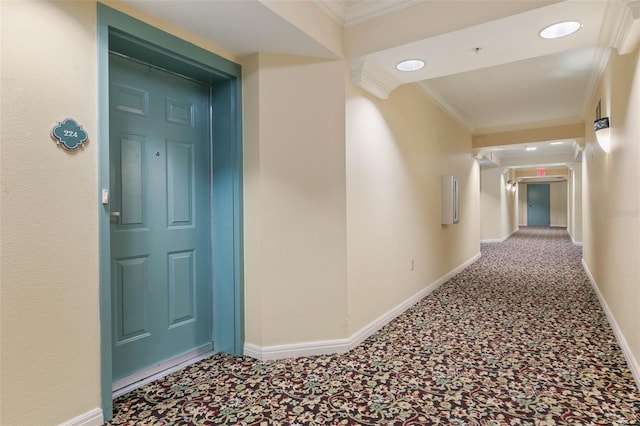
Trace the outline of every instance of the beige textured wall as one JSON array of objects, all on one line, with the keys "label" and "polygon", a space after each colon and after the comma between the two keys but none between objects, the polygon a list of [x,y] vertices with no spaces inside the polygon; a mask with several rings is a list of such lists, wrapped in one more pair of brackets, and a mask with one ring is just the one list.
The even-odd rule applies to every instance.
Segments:
[{"label": "beige textured wall", "polygon": [[582,196],[583,187],[582,178],[582,163],[574,163],[571,170],[569,184],[569,210],[570,212],[568,228],[569,232],[574,243],[581,243],[583,238],[582,227],[582,211],[583,207]]},{"label": "beige textured wall", "polygon": [[[418,292],[479,252],[479,172],[477,164],[471,155],[471,136],[411,85],[398,87],[385,102],[370,96],[347,81],[347,218],[349,335],[353,335],[363,327]],[[458,175],[460,184],[460,224],[444,226],[440,224],[440,177],[444,175]],[[411,271],[411,259],[415,267]]]},{"label": "beige textured wall", "polygon": [[481,183],[480,192],[480,224],[481,240],[501,240],[507,237],[517,229],[516,214],[516,205],[517,193],[508,188],[506,182],[509,180],[515,180],[515,171],[506,171],[501,168],[482,169],[480,179]]},{"label": "beige textured wall", "polygon": [[314,2],[304,1],[259,0],[261,3],[297,27],[303,29],[311,38],[331,51],[336,56],[329,59],[337,59],[344,57],[343,48],[343,30],[342,26],[323,11]]},{"label": "beige textured wall", "polygon": [[[0,374],[1,400],[0,425],[34,425],[57,424],[100,406],[99,363],[98,259],[97,129],[96,7],[94,2],[52,2],[2,1],[2,37],[0,186],[1,198],[0,216],[1,354]],[[50,129],[59,121],[68,117],[76,119],[89,134],[89,143],[77,153],[69,153],[56,146],[50,136]]]},{"label": "beige textured wall", "polygon": [[597,145],[591,125],[587,119],[587,144],[583,161],[583,233],[584,259],[609,307],[635,358],[637,364],[640,358],[640,265],[640,191],[637,186],[640,181],[640,105],[640,72],[638,52],[622,56],[613,51],[592,102],[590,111],[595,111],[598,100],[602,100],[602,116],[611,116],[612,136],[611,152],[607,154]]},{"label": "beige textured wall", "polygon": [[245,282],[247,307],[246,342],[260,346],[269,346],[346,338],[346,271],[345,122],[344,83],[345,64],[341,61],[323,61],[279,55],[259,54],[249,59],[245,71],[245,166]]},{"label": "beige textured wall", "polygon": [[245,291],[244,295],[245,311],[245,340],[258,346],[263,346],[262,319],[262,307],[261,262],[261,214],[260,206],[262,197],[261,193],[260,142],[260,101],[259,55],[255,54],[242,61],[243,109],[243,178],[244,192],[243,197],[244,219],[244,269]]},{"label": "beige textured wall", "polygon": [[550,183],[550,226],[565,227],[567,226],[568,211],[567,196],[567,181],[558,182]]},{"label": "beige textured wall", "polygon": [[523,183],[519,183],[517,192],[518,204],[518,226],[527,226],[527,185]]}]

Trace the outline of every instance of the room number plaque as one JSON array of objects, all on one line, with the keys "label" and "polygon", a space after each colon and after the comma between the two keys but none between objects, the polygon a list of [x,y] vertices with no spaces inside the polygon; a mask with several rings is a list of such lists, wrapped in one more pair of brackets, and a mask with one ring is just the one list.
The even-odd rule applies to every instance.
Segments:
[{"label": "room number plaque", "polygon": [[88,135],[74,119],[67,118],[57,124],[51,131],[51,135],[53,139],[66,150],[73,151],[81,147],[84,147],[84,143],[87,141]]}]

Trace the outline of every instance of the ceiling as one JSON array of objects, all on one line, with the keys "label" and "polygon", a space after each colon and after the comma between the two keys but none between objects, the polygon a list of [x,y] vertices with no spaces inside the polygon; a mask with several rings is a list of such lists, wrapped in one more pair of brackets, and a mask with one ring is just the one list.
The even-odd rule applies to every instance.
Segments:
[{"label": "ceiling", "polygon": [[[163,1],[123,0],[124,3],[219,46],[238,58],[259,52],[307,56],[334,59],[344,57],[350,64],[354,83],[383,99],[401,84],[414,84],[446,110],[452,117],[474,135],[589,121],[593,119],[588,103],[592,96],[611,49],[616,48],[622,53],[634,49],[639,35],[640,2],[621,0],[329,0],[171,0]],[[292,1],[305,2],[323,12],[343,28],[343,52],[337,51],[308,33],[278,9]],[[578,32],[560,39],[544,40],[537,35],[545,26],[565,20],[577,20],[583,25]],[[580,153],[576,149],[583,141],[568,140],[563,144],[549,145],[549,141],[540,141],[536,156],[567,158],[567,152]],[[401,59],[422,58],[427,64],[421,71],[402,73],[394,68]],[[535,157],[521,146],[502,146],[493,155],[500,158]]]}]

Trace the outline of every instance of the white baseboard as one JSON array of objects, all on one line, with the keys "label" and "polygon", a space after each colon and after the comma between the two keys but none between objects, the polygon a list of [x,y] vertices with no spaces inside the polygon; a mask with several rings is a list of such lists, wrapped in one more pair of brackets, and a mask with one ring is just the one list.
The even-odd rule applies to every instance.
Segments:
[{"label": "white baseboard", "polygon": [[249,343],[244,344],[244,354],[262,361],[274,360],[304,356],[313,356],[348,352],[408,309],[424,297],[432,292],[455,275],[479,259],[482,254],[478,253],[471,258],[417,293],[379,317],[358,331],[349,338],[333,340],[274,346],[262,347]]},{"label": "white baseboard", "polygon": [[483,239],[479,241],[482,243],[501,243],[505,241],[509,237],[503,237],[505,238],[495,239]]},{"label": "white baseboard", "polygon": [[437,289],[437,288],[480,258],[481,254],[478,253],[472,257],[420,291],[402,303],[398,305],[361,329],[348,339],[349,343],[349,349],[352,349],[371,335],[376,332],[411,307],[420,300]]},{"label": "white baseboard", "polygon": [[100,426],[104,424],[103,413],[101,408],[95,408],[91,410],[72,419],[60,424],[59,426]]},{"label": "white baseboard", "polygon": [[519,227],[518,227],[503,238],[495,239],[484,239],[479,242],[484,243],[501,243],[505,241],[509,238],[514,234],[519,231]]},{"label": "white baseboard", "polygon": [[582,259],[582,265],[590,281],[591,285],[599,300],[601,306],[607,317],[609,323],[623,352],[625,358],[635,380],[638,390],[640,390],[640,364],[635,358],[630,348],[607,303],[599,289],[595,280],[584,259]]},{"label": "white baseboard", "polygon": [[584,244],[580,241],[576,241],[573,237],[574,236],[570,234],[571,239],[573,244],[577,246],[581,246]]},{"label": "white baseboard", "polygon": [[344,353],[350,350],[347,339],[334,340],[311,342],[297,344],[281,345],[262,347],[248,343],[244,344],[244,354],[262,361],[267,361],[290,358],[340,353]]}]

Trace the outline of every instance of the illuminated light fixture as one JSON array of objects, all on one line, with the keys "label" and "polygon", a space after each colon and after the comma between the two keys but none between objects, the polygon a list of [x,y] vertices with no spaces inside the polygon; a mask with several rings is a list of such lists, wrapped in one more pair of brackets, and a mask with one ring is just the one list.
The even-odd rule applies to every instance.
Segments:
[{"label": "illuminated light fixture", "polygon": [[555,142],[551,142],[550,145],[561,145],[565,143],[562,141],[557,141]]},{"label": "illuminated light fixture", "polygon": [[582,26],[579,21],[565,21],[556,23],[546,27],[539,32],[539,36],[544,39],[554,39],[564,37],[574,33],[578,31]]},{"label": "illuminated light fixture", "polygon": [[399,62],[396,66],[396,69],[403,72],[410,72],[417,71],[421,69],[425,66],[425,62],[421,60],[417,59],[410,59]]},{"label": "illuminated light fixture", "polygon": [[597,141],[601,148],[608,154],[610,147],[610,133],[611,133],[609,117],[605,117],[594,121],[594,129]]},{"label": "illuminated light fixture", "polygon": [[508,179],[506,185],[506,190],[509,191],[515,192],[515,191],[517,187],[517,183],[514,181],[510,179]]},{"label": "illuminated light fixture", "polygon": [[527,147],[526,150],[529,151],[534,151],[538,148],[536,147]]},{"label": "illuminated light fixture", "polygon": [[596,119],[594,122],[594,130],[597,141],[602,150],[606,153],[609,153],[610,147],[610,140],[611,136],[610,121],[609,117],[601,118],[601,103],[599,100],[596,110]]}]

